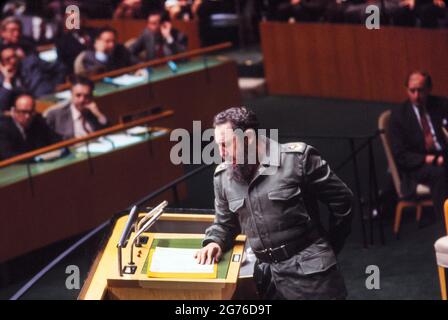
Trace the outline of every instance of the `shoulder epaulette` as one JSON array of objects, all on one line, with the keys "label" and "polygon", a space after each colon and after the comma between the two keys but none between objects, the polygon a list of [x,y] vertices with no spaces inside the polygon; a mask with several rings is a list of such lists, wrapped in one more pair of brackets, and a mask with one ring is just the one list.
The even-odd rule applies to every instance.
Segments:
[{"label": "shoulder epaulette", "polygon": [[282,144],[282,152],[294,152],[303,153],[305,150],[307,145],[305,143],[301,142],[294,142],[290,143]]},{"label": "shoulder epaulette", "polygon": [[219,173],[224,171],[224,170],[230,165],[226,163],[222,163],[218,165],[215,170],[214,175],[220,174]]}]

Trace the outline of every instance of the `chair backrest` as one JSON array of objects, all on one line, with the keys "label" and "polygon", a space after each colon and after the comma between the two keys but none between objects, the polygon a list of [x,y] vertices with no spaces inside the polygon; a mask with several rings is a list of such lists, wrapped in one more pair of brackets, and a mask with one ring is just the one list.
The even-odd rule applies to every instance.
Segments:
[{"label": "chair backrest", "polygon": [[446,201],[445,199],[444,206],[444,212],[445,226],[447,234],[448,236],[448,198]]},{"label": "chair backrest", "polygon": [[391,113],[390,109],[381,114],[378,120],[378,128],[382,131],[381,138],[383,146],[386,156],[390,173],[392,177],[393,183],[397,194],[400,198],[403,196],[401,190],[401,182],[399,174],[391,148],[390,144],[389,135],[389,124]]},{"label": "chair backrest", "polygon": [[82,75],[86,74],[86,69],[84,68],[83,61],[85,55],[85,50],[78,54],[79,55],[75,58],[74,65],[74,73],[78,75]]}]

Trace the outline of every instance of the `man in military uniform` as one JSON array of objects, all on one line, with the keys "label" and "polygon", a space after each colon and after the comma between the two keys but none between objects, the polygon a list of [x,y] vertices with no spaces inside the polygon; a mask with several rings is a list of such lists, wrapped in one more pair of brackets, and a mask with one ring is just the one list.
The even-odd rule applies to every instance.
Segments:
[{"label": "man in military uniform", "polygon": [[[257,137],[258,122],[255,113],[243,107],[234,107],[217,114],[214,119],[215,141],[219,146],[220,155],[226,161],[217,167],[214,176],[215,206],[216,214],[214,224],[207,229],[202,249],[196,253],[196,258],[200,264],[212,263],[233,246],[234,239],[241,231],[247,236],[248,242],[257,258],[254,273],[254,277],[260,297],[264,299],[343,299],[347,296],[344,281],[337,267],[335,254],[341,250],[345,239],[350,231],[352,200],[352,192],[331,170],[316,149],[304,143],[279,144],[275,141],[266,137]],[[318,200],[327,205],[331,214],[329,231],[324,230],[319,220]],[[242,165],[234,160],[241,150],[249,150],[255,145],[257,154],[255,163],[246,160],[250,157],[247,151],[242,151],[245,157]],[[244,132],[245,138],[241,140],[233,133],[237,128]]]}]

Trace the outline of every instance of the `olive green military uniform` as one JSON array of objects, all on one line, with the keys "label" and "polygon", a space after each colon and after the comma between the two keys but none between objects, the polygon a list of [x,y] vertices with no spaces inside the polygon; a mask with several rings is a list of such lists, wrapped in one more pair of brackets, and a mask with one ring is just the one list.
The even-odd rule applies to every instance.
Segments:
[{"label": "olive green military uniform", "polygon": [[[267,299],[343,299],[346,295],[344,282],[337,267],[335,253],[341,249],[345,239],[350,231],[352,200],[352,192],[331,170],[329,166],[316,149],[304,143],[279,144],[269,139],[269,152],[262,160],[257,172],[249,185],[237,181],[231,177],[231,168],[229,164],[223,163],[216,168],[214,176],[215,206],[216,214],[214,224],[207,229],[203,245],[213,242],[218,243],[224,251],[232,247],[235,237],[241,232],[247,236],[248,242],[257,257],[254,274],[260,296]],[[331,214],[328,233],[321,225],[319,219],[318,200],[327,205]]]}]

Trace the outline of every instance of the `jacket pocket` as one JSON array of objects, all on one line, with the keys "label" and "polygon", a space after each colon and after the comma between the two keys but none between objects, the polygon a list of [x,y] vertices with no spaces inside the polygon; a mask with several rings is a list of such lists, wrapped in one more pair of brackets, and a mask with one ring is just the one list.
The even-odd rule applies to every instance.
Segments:
[{"label": "jacket pocket", "polygon": [[229,200],[229,207],[230,211],[234,213],[238,211],[242,206],[243,208],[244,202],[244,198],[240,198],[242,199],[237,199]]},{"label": "jacket pocket", "polygon": [[331,249],[326,250],[322,251],[309,256],[299,258],[298,263],[303,274],[308,275],[326,271],[332,267],[337,263],[335,255]]},{"label": "jacket pocket", "polygon": [[283,187],[269,192],[267,197],[271,200],[288,200],[300,194],[302,192],[301,191],[300,187],[294,185],[294,186]]}]

